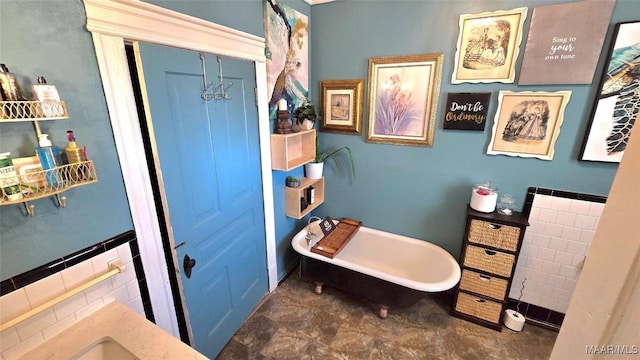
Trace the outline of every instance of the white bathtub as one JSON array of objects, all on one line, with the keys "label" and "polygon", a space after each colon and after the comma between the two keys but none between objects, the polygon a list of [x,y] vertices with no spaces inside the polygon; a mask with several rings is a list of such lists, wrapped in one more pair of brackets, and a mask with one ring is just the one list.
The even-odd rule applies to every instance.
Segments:
[{"label": "white bathtub", "polygon": [[[460,268],[455,258],[445,250],[431,243],[421,240],[368,228],[363,226],[359,230],[337,256],[333,259],[311,252],[311,247],[323,237],[317,221],[311,223],[310,228],[312,235],[307,243],[307,226],[293,237],[292,246],[302,257],[302,274],[314,279],[318,285],[326,284],[333,285],[345,291],[352,292],[380,303],[385,308],[389,305],[408,305],[396,299],[400,288],[411,289],[410,293],[440,292],[451,289],[459,282],[461,274]],[[352,274],[337,269],[345,269],[398,286],[390,289],[379,289],[386,284],[371,280],[371,284],[362,284],[370,279],[359,276],[352,280],[344,280]],[[318,266],[324,267],[316,270]],[[322,290],[317,288],[318,293]]]}]

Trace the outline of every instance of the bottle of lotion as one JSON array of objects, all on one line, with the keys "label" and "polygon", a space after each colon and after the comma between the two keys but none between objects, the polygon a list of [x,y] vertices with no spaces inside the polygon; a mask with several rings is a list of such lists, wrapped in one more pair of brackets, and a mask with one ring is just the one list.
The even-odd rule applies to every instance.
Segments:
[{"label": "bottle of lotion", "polygon": [[310,204],[310,205],[315,203],[315,189],[311,184],[306,190],[307,203]]},{"label": "bottle of lotion", "polygon": [[68,143],[65,152],[67,160],[70,165],[70,174],[72,180],[80,180],[84,178],[84,168],[78,164],[86,160],[84,156],[83,149],[77,144],[72,130],[68,130],[67,133]]},{"label": "bottle of lotion", "polygon": [[5,64],[0,64],[0,89],[2,93],[2,100],[9,103],[4,104],[0,112],[1,118],[15,119],[29,116],[25,113],[25,109],[16,102],[25,100],[21,92],[16,76],[9,72],[9,70]]}]

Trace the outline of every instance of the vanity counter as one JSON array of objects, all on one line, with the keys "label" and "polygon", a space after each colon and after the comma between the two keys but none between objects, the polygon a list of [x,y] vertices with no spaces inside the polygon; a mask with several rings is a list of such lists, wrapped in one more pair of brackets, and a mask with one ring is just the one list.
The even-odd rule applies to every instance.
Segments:
[{"label": "vanity counter", "polygon": [[106,341],[113,341],[125,348],[139,360],[152,359],[207,359],[206,357],[121,303],[114,301],[68,328],[46,342],[23,355],[20,359],[30,359],[65,360],[74,358],[93,345]]}]

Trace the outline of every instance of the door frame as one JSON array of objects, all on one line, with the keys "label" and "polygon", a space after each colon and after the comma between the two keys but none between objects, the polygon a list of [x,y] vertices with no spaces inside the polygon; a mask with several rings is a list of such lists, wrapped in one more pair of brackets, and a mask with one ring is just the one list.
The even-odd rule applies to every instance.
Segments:
[{"label": "door frame", "polygon": [[[130,0],[84,0],[87,19],[87,28],[92,35],[104,92],[132,217],[139,244],[156,324],[179,339],[178,324],[161,236],[142,136],[125,50],[125,41],[140,41],[231,57],[254,62],[256,74],[259,137],[260,145],[262,184],[265,220],[267,267],[270,292],[277,286],[277,274],[273,188],[271,161],[266,59],[264,52],[265,42],[263,38],[140,1]],[[155,160],[153,166],[158,168],[159,162]],[[170,222],[166,223],[170,234]],[[177,265],[175,254],[171,255]],[[171,234],[168,239],[173,242]]]}]

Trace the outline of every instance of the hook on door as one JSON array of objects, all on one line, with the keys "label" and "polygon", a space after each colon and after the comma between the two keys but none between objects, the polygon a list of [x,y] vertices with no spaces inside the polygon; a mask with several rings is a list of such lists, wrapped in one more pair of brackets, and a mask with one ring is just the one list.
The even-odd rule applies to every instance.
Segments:
[{"label": "hook on door", "polygon": [[201,94],[202,100],[209,101],[213,99],[218,100],[231,100],[232,98],[228,92],[229,88],[234,84],[230,81],[225,87],[222,71],[222,58],[218,54],[217,58],[219,74],[219,84],[213,89],[213,93],[208,93],[209,88],[213,86],[215,82],[211,81],[208,85],[207,82],[206,75],[205,56],[203,52],[200,52],[200,59],[202,64],[203,80],[203,89]]},{"label": "hook on door", "polygon": [[191,277],[193,266],[194,268],[196,264],[196,260],[189,257],[186,253],[183,259],[183,269],[185,273],[185,275],[188,279]]}]

